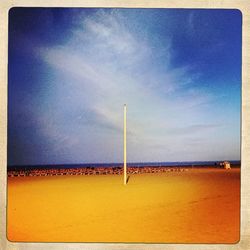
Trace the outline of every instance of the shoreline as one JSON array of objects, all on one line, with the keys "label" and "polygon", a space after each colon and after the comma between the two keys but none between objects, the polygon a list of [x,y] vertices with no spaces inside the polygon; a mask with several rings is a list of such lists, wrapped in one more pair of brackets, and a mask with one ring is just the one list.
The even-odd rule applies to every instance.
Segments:
[{"label": "shoreline", "polygon": [[[66,168],[37,168],[31,169],[9,170],[7,172],[7,177],[17,177],[40,176],[48,176],[71,175],[123,175],[123,167],[113,166],[111,165],[107,167],[88,167]],[[191,169],[224,169],[223,165],[182,165],[178,166],[174,165],[175,166],[127,166],[127,174],[134,174],[153,173],[176,172],[181,172],[188,171]],[[240,164],[231,164],[231,168],[240,168]]]}]

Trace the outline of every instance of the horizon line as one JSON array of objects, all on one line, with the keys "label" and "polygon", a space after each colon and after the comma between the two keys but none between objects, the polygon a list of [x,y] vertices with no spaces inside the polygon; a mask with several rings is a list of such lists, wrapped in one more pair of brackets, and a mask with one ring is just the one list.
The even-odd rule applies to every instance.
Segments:
[{"label": "horizon line", "polygon": [[[49,166],[68,165],[91,165],[98,164],[96,165],[104,164],[102,165],[117,164],[123,164],[123,162],[88,162],[86,163],[55,163],[29,164],[19,164],[21,165],[14,164],[10,164],[12,165],[7,164],[7,167],[20,166],[20,167],[25,166],[44,166],[49,165]],[[163,164],[166,163],[182,163],[203,162],[221,162],[226,161],[237,162],[241,162],[241,159],[237,160],[229,159],[225,159],[221,160],[206,160],[182,161],[148,161],[142,162],[144,161],[138,162],[127,162],[127,164],[132,164],[155,163]]]}]

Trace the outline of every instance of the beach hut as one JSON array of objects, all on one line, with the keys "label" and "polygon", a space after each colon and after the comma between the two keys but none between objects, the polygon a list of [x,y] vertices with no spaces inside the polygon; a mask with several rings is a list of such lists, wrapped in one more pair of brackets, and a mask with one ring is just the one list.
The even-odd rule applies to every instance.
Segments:
[{"label": "beach hut", "polygon": [[230,162],[226,161],[223,162],[224,169],[231,169]]}]

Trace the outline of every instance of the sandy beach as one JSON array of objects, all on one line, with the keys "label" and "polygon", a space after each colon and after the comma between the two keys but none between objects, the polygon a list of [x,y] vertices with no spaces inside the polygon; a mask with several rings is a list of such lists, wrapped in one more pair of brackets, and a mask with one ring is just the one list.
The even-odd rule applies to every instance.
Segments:
[{"label": "sandy beach", "polygon": [[75,176],[45,176],[8,178],[7,232],[9,241],[54,242],[130,242],[165,243],[235,243],[239,240],[240,214],[240,168],[227,170],[223,169],[208,168],[206,169],[188,169],[190,171],[131,175],[127,186],[123,185],[123,175]]}]

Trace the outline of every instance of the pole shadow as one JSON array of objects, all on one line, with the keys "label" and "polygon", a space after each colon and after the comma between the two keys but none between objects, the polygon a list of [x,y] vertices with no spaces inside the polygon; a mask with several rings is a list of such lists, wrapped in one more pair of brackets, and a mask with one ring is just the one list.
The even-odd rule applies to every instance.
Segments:
[{"label": "pole shadow", "polygon": [[130,176],[128,176],[126,181],[126,185],[127,184],[130,178]]}]

